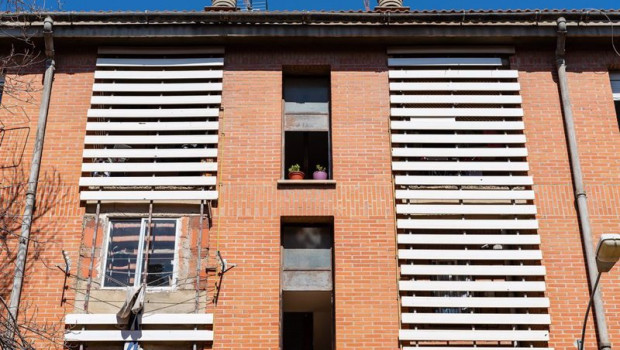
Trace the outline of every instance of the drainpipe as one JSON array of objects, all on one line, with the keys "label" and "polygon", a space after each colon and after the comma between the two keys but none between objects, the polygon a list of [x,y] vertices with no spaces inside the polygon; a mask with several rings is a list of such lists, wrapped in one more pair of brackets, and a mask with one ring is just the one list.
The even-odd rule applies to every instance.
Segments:
[{"label": "drainpipe", "polygon": [[46,66],[44,77],[43,89],[38,120],[37,130],[30,172],[26,195],[26,202],[23,215],[18,251],[15,264],[15,272],[9,306],[9,311],[13,320],[17,323],[19,305],[21,295],[31,230],[32,220],[35,203],[43,145],[51,92],[55,69],[53,35],[53,21],[49,16],[44,20],[43,31],[45,44]]},{"label": "drainpipe", "polygon": [[[564,123],[568,146],[568,150],[570,158],[571,170],[575,191],[577,210],[581,231],[582,240],[584,247],[588,276],[591,288],[595,286],[598,273],[595,256],[594,247],[592,241],[592,234],[588,210],[587,200],[578,151],[578,147],[566,72],[565,47],[567,28],[566,19],[560,16],[557,20],[558,29],[557,37],[556,60],[560,94],[562,104]],[[599,290],[594,292],[593,299],[594,311],[596,328],[598,336],[600,350],[611,350],[611,345],[609,337],[602,298]],[[579,347],[583,349],[583,343]],[[594,291],[590,288],[591,293]]]}]

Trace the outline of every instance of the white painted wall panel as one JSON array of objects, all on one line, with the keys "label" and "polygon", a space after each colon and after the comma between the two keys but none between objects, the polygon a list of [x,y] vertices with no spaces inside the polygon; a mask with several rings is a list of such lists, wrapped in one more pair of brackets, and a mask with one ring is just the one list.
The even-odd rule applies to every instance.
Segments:
[{"label": "white painted wall panel", "polygon": [[524,123],[515,121],[511,122],[502,121],[490,122],[482,122],[456,121],[453,119],[447,119],[416,120],[418,118],[408,121],[392,121],[391,126],[392,130],[524,130]]},{"label": "white painted wall panel", "polygon": [[[198,325],[213,324],[213,314],[194,314],[144,314],[140,320],[141,324],[150,325],[158,324],[159,325]],[[65,317],[65,325],[117,325],[118,322],[116,314],[67,314]]]},{"label": "white painted wall panel", "polygon": [[532,205],[458,205],[433,205],[423,204],[413,205],[399,204],[397,207],[397,213],[404,214],[473,214],[488,215],[492,214],[507,215],[511,214],[532,215],[536,214],[536,206]]},{"label": "white painted wall panel", "polygon": [[221,95],[198,95],[194,96],[190,95],[172,96],[92,96],[91,100],[91,104],[96,105],[188,105],[211,104],[217,104],[221,103]]},{"label": "white painted wall panel", "polygon": [[471,157],[469,158],[480,157],[486,158],[493,157],[523,157],[527,156],[527,148],[393,148],[392,153],[393,157],[448,157],[452,158],[459,157]]},{"label": "white painted wall panel", "polygon": [[457,220],[439,219],[399,219],[397,222],[397,228],[408,229],[461,229],[465,230],[469,229],[484,230],[499,230],[503,229],[520,230],[533,230],[538,228],[538,224],[537,220],[527,220],[523,219],[517,220],[500,220],[478,219]]},{"label": "white painted wall panel", "polygon": [[516,95],[391,95],[391,103],[400,104],[520,104],[522,101],[520,96]]},{"label": "white painted wall panel", "polygon": [[223,75],[222,70],[204,70],[182,71],[177,71],[173,70],[167,71],[154,71],[150,70],[146,71],[140,70],[131,71],[129,70],[107,71],[97,70],[94,75],[94,79],[106,79],[129,80],[150,80],[179,79],[222,79]]},{"label": "white painted wall panel", "polygon": [[224,61],[222,57],[205,57],[201,58],[98,58],[96,62],[96,66],[101,67],[191,67],[214,66],[223,66]]},{"label": "white painted wall panel", "polygon": [[523,117],[523,108],[409,108],[393,107],[391,110],[391,115],[401,117],[493,117],[497,118],[512,117]]},{"label": "white painted wall panel", "polygon": [[177,176],[147,177],[139,176],[141,177],[84,177],[80,178],[79,183],[80,186],[108,186],[112,187],[119,186],[192,186],[216,186],[216,177],[212,176]]},{"label": "white painted wall panel", "polygon": [[438,307],[461,308],[547,308],[551,305],[549,299],[544,297],[530,297],[526,298],[520,297],[435,297],[406,296],[401,298],[401,304],[405,307]]},{"label": "white painted wall panel", "polygon": [[405,264],[400,266],[401,275],[427,275],[434,276],[447,275],[470,276],[545,276],[545,269],[543,266],[493,265],[484,266],[482,265],[409,265]]},{"label": "white painted wall panel", "polygon": [[481,191],[475,190],[396,190],[396,199],[445,199],[478,200],[530,200],[534,199],[534,192],[530,190],[517,191],[491,190],[483,190]]},{"label": "white painted wall panel", "polygon": [[532,185],[533,183],[532,177],[528,176],[423,176],[401,175],[395,177],[395,183],[398,185],[482,185]]},{"label": "white painted wall panel", "polygon": [[107,342],[146,341],[155,342],[159,341],[172,342],[177,341],[190,342],[213,341],[213,331],[205,330],[143,330],[139,331],[119,330],[70,330],[65,333],[64,340],[67,342]]},{"label": "white painted wall panel", "polygon": [[545,283],[536,281],[519,282],[508,281],[408,281],[399,281],[399,289],[402,291],[460,291],[483,292],[545,292]]},{"label": "white painted wall panel", "polygon": [[393,83],[390,83],[390,90],[395,91],[415,91],[419,92],[434,91],[499,91],[503,92],[510,91],[519,91],[520,87],[519,83],[493,82],[485,82],[484,84],[477,82],[470,83],[454,82],[442,82],[438,83],[424,82],[420,83],[406,82],[397,82]]},{"label": "white painted wall panel", "polygon": [[507,249],[495,250],[491,247],[485,250],[477,249],[464,250],[454,249],[398,249],[398,255],[399,259],[412,260],[493,260],[542,260],[542,255],[540,250],[509,250]]},{"label": "white painted wall panel", "polygon": [[100,92],[198,92],[196,91],[205,92],[218,92],[222,90],[222,83],[142,83],[135,83],[131,84],[119,83],[97,83],[93,85],[93,91]]},{"label": "white painted wall panel", "polygon": [[108,144],[143,145],[174,144],[216,144],[218,140],[218,135],[165,135],[161,136],[157,135],[155,136],[85,136],[85,144],[95,144],[99,145]]},{"label": "white painted wall panel", "polygon": [[79,198],[84,201],[97,201],[120,202],[143,201],[190,201],[211,200],[215,200],[219,197],[217,191],[82,191]]},{"label": "white painted wall panel", "polygon": [[85,149],[83,152],[83,158],[164,158],[215,158],[217,155],[217,149],[213,148],[189,148],[155,149],[151,148],[147,149],[116,149],[112,148],[108,149],[94,148],[96,149]]},{"label": "white painted wall panel", "polygon": [[[463,346],[434,346],[430,347],[426,346],[417,346],[413,347],[409,346],[405,346],[401,349],[406,350],[481,350],[482,347],[474,346],[467,347]],[[507,350],[507,348],[511,350],[555,350],[554,348],[540,347],[491,347],[486,346],[482,349],[487,350]]]},{"label": "white painted wall panel", "polygon": [[107,46],[103,47],[98,47],[98,55],[147,55],[163,55],[167,56],[176,55],[220,55],[224,54],[224,48],[215,46],[201,47],[172,47],[168,46],[162,47],[139,47],[117,46]]},{"label": "white painted wall panel", "polygon": [[218,122],[211,122],[201,121],[199,122],[91,122],[87,123],[86,128],[87,131],[178,131],[201,130],[218,130]]},{"label": "white painted wall panel", "polygon": [[501,235],[493,234],[412,234],[398,234],[397,240],[399,244],[419,245],[424,244],[457,245],[488,245],[495,244],[518,245],[535,245],[540,244],[540,236],[536,234],[503,234]]},{"label": "white painted wall panel", "polygon": [[502,65],[502,61],[500,58],[490,57],[426,57],[422,58],[388,58],[388,66],[392,67],[397,66],[422,66],[426,67],[431,66],[492,66],[496,67]]},{"label": "white painted wall panel", "polygon": [[82,163],[82,172],[103,172],[107,171],[112,172],[190,172],[213,171],[217,171],[217,163],[214,162],[210,163],[192,162],[194,163],[176,162],[167,162],[163,163]]},{"label": "white painted wall panel", "polygon": [[392,162],[392,169],[396,171],[496,171],[512,171],[521,172],[529,170],[529,166],[527,162],[458,162],[421,161],[417,162]]},{"label": "white painted wall panel", "polygon": [[518,330],[509,331],[495,330],[451,330],[447,331],[441,330],[400,330],[399,334],[400,340],[417,340],[440,341],[528,341],[549,341],[549,331]]},{"label": "white painted wall panel", "polygon": [[403,313],[402,318],[403,323],[414,324],[463,324],[467,325],[476,324],[489,324],[493,325],[498,324],[506,325],[511,324],[530,325],[551,324],[550,316],[546,314],[517,314],[513,313],[491,314],[481,314],[477,313],[469,314],[460,314],[456,313],[450,314],[424,313]]},{"label": "white painted wall panel", "polygon": [[433,134],[392,134],[392,143],[418,143],[441,144],[465,143],[470,144],[520,144],[525,143],[525,135],[458,135]]},{"label": "white painted wall panel", "polygon": [[204,117],[217,117],[219,114],[219,108],[170,108],[166,109],[146,108],[144,109],[89,109],[87,116],[91,118],[168,118]]},{"label": "white painted wall panel", "polygon": [[518,71],[514,70],[460,70],[456,69],[436,70],[431,69],[425,70],[410,70],[390,69],[389,74],[389,79],[405,79],[409,78],[422,79],[426,79],[430,78],[437,79],[487,79],[516,78],[518,77]]}]

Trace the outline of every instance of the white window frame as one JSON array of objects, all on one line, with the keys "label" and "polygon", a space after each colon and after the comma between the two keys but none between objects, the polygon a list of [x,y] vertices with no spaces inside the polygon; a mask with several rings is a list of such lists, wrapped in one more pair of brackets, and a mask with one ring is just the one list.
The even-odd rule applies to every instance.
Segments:
[{"label": "white window frame", "polygon": [[[126,220],[126,221],[139,219],[141,220],[140,229],[140,238],[138,244],[138,249],[136,265],[136,276],[141,276],[142,270],[142,258],[144,251],[144,241],[146,233],[146,226],[149,218],[141,217],[113,217],[107,219],[107,226],[103,252],[103,256],[101,269],[102,273],[101,280],[100,289],[109,290],[115,290],[124,289],[132,287],[139,287],[142,278],[135,278],[134,286],[121,287],[109,286],[105,286],[106,274],[106,269],[108,258],[108,254],[109,244],[111,237],[112,222]],[[152,218],[152,222],[159,221],[170,220],[175,221],[175,232],[174,255],[172,263],[173,267],[172,276],[172,282],[170,286],[147,286],[148,290],[156,291],[159,290],[163,291],[176,289],[178,278],[178,267],[179,253],[178,251],[180,235],[180,218]]]}]

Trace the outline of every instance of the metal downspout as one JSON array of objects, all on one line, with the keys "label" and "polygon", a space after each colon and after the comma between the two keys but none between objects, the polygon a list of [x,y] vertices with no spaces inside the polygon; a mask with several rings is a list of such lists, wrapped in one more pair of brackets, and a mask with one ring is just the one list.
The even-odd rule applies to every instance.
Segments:
[{"label": "metal downspout", "polygon": [[43,32],[45,44],[46,62],[46,68],[44,76],[43,90],[38,119],[37,130],[26,196],[25,205],[23,216],[18,251],[15,263],[15,272],[9,306],[9,311],[16,323],[17,321],[18,313],[23,283],[26,262],[31,230],[33,213],[36,199],[36,195],[45,134],[46,124],[55,69],[53,37],[53,20],[49,17],[44,19]]},{"label": "metal downspout", "polygon": [[[587,200],[578,151],[578,147],[571,102],[570,98],[566,73],[565,45],[567,30],[566,21],[564,17],[559,17],[557,21],[558,28],[557,37],[556,60],[561,101],[563,112],[564,122],[571,167],[571,172],[573,180],[581,235],[584,248],[590,288],[590,293],[595,284],[598,273],[592,239],[592,234],[588,210]],[[594,292],[593,299],[594,311],[596,328],[598,336],[600,350],[611,350],[604,308],[600,290]]]}]

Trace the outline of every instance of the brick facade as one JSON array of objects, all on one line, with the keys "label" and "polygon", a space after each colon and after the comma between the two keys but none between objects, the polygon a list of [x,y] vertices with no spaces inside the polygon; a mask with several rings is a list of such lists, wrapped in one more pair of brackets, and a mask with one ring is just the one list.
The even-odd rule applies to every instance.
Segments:
[{"label": "brick facade", "polygon": [[[215,316],[213,349],[278,349],[280,338],[280,226],[282,217],[333,217],[334,226],[336,349],[398,349],[399,318],[397,270],[389,128],[389,95],[385,47],[275,48],[231,45],[226,47],[219,149],[220,198],[214,212],[214,227],[208,232],[211,257],[217,249],[235,267],[225,275],[217,306],[206,306]],[[62,327],[62,317],[80,305],[82,297],[72,290],[79,285],[74,278],[68,280],[67,302],[60,306],[63,278],[56,265],[63,265],[61,250],[67,251],[75,264],[84,264],[84,247],[89,248],[91,236],[85,229],[87,208],[79,201],[78,188],[87,111],[90,105],[96,49],[90,48],[77,55],[59,48],[41,172],[44,182],[39,187],[39,213],[30,247],[29,268],[21,305],[36,305],[38,322],[50,322]],[[534,179],[547,286],[552,319],[550,348],[572,349],[574,340],[580,336],[581,324],[588,297],[585,268],[577,220],[552,49],[546,50],[519,47],[510,64],[518,70],[525,113],[528,159]],[[573,108],[594,234],[620,232],[620,135],[610,90],[608,69],[620,66],[620,58],[604,52],[578,51],[567,56]],[[282,67],[310,65],[330,66],[331,85],[331,116],[334,187],[277,187],[281,176],[282,98]],[[13,170],[28,172],[37,122],[39,90],[33,101],[18,112],[0,111],[4,127],[29,128],[28,137],[16,133],[4,139],[1,149],[25,149],[20,165],[3,169],[3,183],[9,183]],[[617,267],[603,278],[602,286],[612,344],[620,343],[620,275]],[[0,296],[9,299],[12,273],[2,275]],[[26,76],[41,87],[41,70]],[[586,344],[594,344],[594,329],[590,320]],[[3,96],[3,105],[20,104],[9,96]],[[8,237],[10,255],[15,253],[13,236]],[[14,153],[3,151],[3,161]],[[23,204],[19,201],[16,213],[21,213]]]}]

